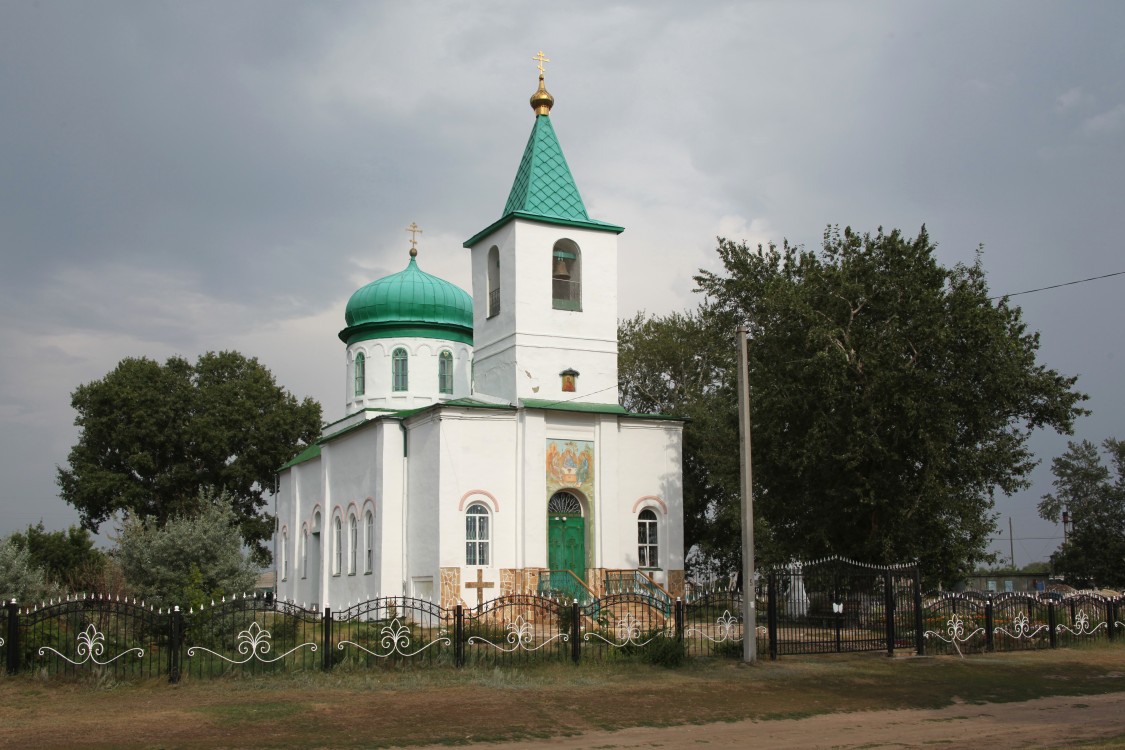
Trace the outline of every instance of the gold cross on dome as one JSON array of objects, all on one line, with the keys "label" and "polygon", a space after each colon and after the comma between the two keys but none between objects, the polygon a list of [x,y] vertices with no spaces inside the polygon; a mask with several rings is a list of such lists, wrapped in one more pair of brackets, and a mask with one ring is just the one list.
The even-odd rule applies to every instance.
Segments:
[{"label": "gold cross on dome", "polygon": [[538,62],[537,66],[540,76],[544,76],[545,72],[543,63],[550,62],[550,59],[546,58],[542,50],[540,50],[535,57],[531,59]]},{"label": "gold cross on dome", "polygon": [[417,244],[416,235],[424,232],[413,221],[412,224],[404,231],[410,232],[412,236],[411,241],[411,248],[410,252],[411,256],[417,256],[416,242]]}]

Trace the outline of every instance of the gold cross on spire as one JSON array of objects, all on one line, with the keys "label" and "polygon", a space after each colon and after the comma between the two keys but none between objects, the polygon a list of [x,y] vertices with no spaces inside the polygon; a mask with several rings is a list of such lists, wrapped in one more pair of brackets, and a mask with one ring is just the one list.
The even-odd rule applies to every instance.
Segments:
[{"label": "gold cross on spire", "polygon": [[544,76],[545,72],[543,63],[550,62],[550,59],[546,58],[542,50],[540,50],[536,56],[532,58],[533,61],[537,61],[538,65],[537,66],[539,73],[540,77]]},{"label": "gold cross on spire", "polygon": [[416,235],[421,233],[424,231],[418,227],[414,221],[405,231],[410,232],[412,236],[410,254],[411,257],[416,257],[417,253],[416,244],[417,244]]}]

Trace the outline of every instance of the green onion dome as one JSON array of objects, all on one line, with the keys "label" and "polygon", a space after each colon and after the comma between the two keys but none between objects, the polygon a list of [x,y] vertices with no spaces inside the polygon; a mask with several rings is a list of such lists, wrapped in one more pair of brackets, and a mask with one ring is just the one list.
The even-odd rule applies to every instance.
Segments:
[{"label": "green onion dome", "polygon": [[472,344],[473,305],[471,296],[456,285],[422,271],[413,256],[403,271],[372,282],[357,290],[348,301],[345,313],[346,328],[339,333],[339,338],[349,345],[362,340],[402,337],[434,338]]}]

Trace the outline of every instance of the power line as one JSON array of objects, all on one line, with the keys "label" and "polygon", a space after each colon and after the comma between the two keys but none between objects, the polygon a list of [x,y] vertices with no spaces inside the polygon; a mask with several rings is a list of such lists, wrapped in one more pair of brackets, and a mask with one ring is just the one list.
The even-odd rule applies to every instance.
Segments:
[{"label": "power line", "polygon": [[1125,275],[1125,271],[1121,271],[1088,278],[1047,286],[1039,288],[1012,293],[990,297],[989,299],[992,300],[1023,295],[1087,282],[1121,275]]}]

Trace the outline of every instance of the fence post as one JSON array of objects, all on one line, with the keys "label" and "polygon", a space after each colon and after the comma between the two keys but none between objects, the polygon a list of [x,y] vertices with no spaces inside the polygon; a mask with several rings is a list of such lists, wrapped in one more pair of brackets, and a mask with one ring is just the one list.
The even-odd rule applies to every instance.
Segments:
[{"label": "fence post", "polygon": [[995,651],[994,646],[993,595],[989,594],[985,607],[986,650],[991,651]]},{"label": "fence post", "polygon": [[322,668],[329,671],[332,667],[332,612],[330,606],[323,609],[323,647]]},{"label": "fence post", "polygon": [[684,609],[682,599],[678,596],[675,603],[674,616],[675,630],[677,643],[683,643],[684,619]]},{"label": "fence post", "polygon": [[463,608],[463,604],[456,604],[454,611],[454,616],[455,620],[454,627],[454,659],[456,667],[462,667],[464,664],[464,631]]},{"label": "fence post", "polygon": [[18,608],[17,602],[14,598],[6,603],[7,615],[7,660],[7,671],[12,674],[17,674],[20,668],[19,658],[20,654]]},{"label": "fence post", "polygon": [[914,593],[914,608],[915,642],[916,654],[919,656],[925,656],[925,645],[920,572],[916,564],[914,571],[913,579]]},{"label": "fence post", "polygon": [[[767,624],[770,660],[778,660],[778,620],[777,597],[777,571],[771,571],[768,578],[767,591]],[[755,622],[750,626],[756,626]]]},{"label": "fence post", "polygon": [[890,570],[884,571],[884,581],[885,595],[884,599],[885,617],[885,625],[887,656],[891,658],[894,654],[895,640],[895,598],[893,588],[893,577]]},{"label": "fence post", "polygon": [[1115,640],[1115,618],[1116,603],[1112,600],[1106,600],[1106,607],[1107,629],[1107,636],[1110,642]]},{"label": "fence post", "polygon": [[1048,605],[1049,644],[1051,648],[1057,648],[1057,639],[1056,624],[1057,620],[1056,605],[1054,601],[1051,601]]},{"label": "fence post", "polygon": [[580,630],[579,615],[580,611],[578,602],[576,600],[571,603],[571,631],[570,635],[571,643],[571,652],[572,659],[575,664],[579,663],[580,659],[580,642],[579,638]]},{"label": "fence post", "polygon": [[168,664],[169,683],[175,684],[179,682],[181,669],[181,654],[183,639],[183,614],[179,606],[174,606],[173,610],[169,613],[170,629],[169,657]]}]

